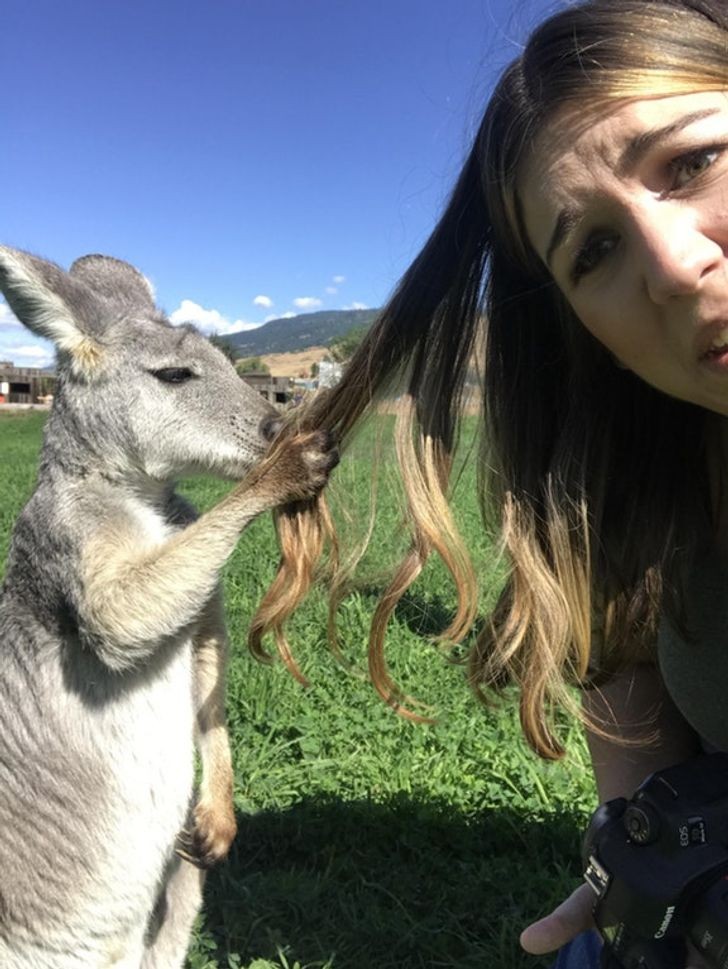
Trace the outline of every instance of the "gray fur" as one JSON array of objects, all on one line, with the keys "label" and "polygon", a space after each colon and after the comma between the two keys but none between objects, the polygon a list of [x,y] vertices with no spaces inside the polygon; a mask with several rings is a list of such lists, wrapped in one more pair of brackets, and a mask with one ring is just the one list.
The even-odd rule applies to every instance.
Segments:
[{"label": "gray fur", "polygon": [[[325,479],[326,456],[307,454],[249,489],[241,486],[199,520],[172,490],[176,477],[200,471],[240,479],[268,448],[261,425],[272,409],[242,382],[223,355],[191,327],[174,328],[155,308],[145,278],[128,264],[102,256],[84,257],[67,272],[37,257],[0,247],[0,288],[23,324],[57,340],[60,381],[45,433],[36,488],[15,526],[0,598],[0,966],[7,969],[167,969],[181,965],[200,897],[201,873],[174,856],[175,838],[190,819],[194,731],[214,739],[223,775],[230,765],[222,715],[224,629],[216,601],[219,572],[251,517],[279,503],[316,492]],[[180,384],[163,383],[153,371],[188,367],[196,376]],[[207,638],[207,671],[196,669],[195,641]],[[217,720],[207,722],[201,711],[212,695],[217,698]]]}]

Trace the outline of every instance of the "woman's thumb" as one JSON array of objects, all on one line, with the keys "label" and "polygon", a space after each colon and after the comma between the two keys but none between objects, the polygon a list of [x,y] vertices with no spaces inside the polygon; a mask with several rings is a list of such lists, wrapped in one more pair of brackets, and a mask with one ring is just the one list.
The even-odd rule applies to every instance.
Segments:
[{"label": "woman's thumb", "polygon": [[592,912],[594,894],[589,885],[583,883],[562,903],[550,914],[528,926],[521,934],[520,941],[522,948],[530,954],[539,955],[557,950],[582,932],[594,927]]}]

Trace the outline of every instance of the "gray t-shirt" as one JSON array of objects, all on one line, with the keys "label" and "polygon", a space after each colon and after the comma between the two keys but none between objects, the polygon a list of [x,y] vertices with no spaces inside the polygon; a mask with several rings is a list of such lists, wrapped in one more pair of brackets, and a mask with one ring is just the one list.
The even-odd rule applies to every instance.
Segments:
[{"label": "gray t-shirt", "polygon": [[658,653],[660,669],[667,688],[674,702],[687,721],[707,743],[721,750],[728,750],[728,559],[716,550],[703,550],[695,559],[685,584],[685,609],[687,638],[667,619],[663,619],[658,633]]}]

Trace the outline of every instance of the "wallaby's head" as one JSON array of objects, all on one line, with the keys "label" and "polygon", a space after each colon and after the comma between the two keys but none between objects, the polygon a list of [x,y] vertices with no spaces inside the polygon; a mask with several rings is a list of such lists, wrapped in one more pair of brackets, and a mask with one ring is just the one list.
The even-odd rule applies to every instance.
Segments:
[{"label": "wallaby's head", "polygon": [[21,251],[0,246],[0,288],[18,319],[35,333],[52,341],[57,348],[58,386],[55,416],[82,448],[117,471],[143,474],[160,481],[199,471],[240,478],[266,450],[275,426],[276,411],[239,378],[230,361],[192,326],[174,327],[155,306],[151,288],[142,274],[126,262],[100,255],[88,255],[76,261],[67,273],[55,264]]}]

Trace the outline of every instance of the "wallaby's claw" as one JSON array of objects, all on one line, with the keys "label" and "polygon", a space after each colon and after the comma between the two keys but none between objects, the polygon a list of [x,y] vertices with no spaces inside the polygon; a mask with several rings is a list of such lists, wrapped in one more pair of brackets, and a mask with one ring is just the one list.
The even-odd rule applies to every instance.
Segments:
[{"label": "wallaby's claw", "polygon": [[330,473],[339,462],[339,453],[333,433],[325,430],[312,431],[301,431],[277,442],[278,450],[270,466],[255,485],[259,491],[264,493],[273,506],[308,500],[317,496],[325,487]]},{"label": "wallaby's claw", "polygon": [[178,843],[175,847],[175,854],[183,860],[203,870],[207,867],[201,863],[200,859],[183,850]]},{"label": "wallaby's claw", "polygon": [[237,827],[232,806],[226,806],[224,810],[216,805],[208,806],[202,800],[194,809],[194,825],[192,829],[186,828],[180,831],[176,840],[175,851],[178,856],[202,869],[212,868],[226,857],[236,833]]},{"label": "wallaby's claw", "polygon": [[300,474],[296,497],[310,498],[316,496],[326,485],[329,475],[339,462],[339,454],[333,435],[328,431],[314,431],[293,440],[291,444],[299,449]]},{"label": "wallaby's claw", "polygon": [[318,464],[321,469],[328,473],[336,467],[340,460],[340,456],[334,435],[329,431],[319,431],[315,433],[313,444],[314,444],[314,450],[318,452],[318,457],[312,456],[313,462]]}]

